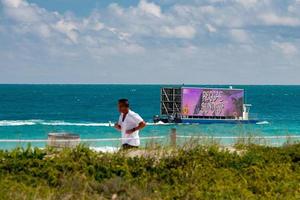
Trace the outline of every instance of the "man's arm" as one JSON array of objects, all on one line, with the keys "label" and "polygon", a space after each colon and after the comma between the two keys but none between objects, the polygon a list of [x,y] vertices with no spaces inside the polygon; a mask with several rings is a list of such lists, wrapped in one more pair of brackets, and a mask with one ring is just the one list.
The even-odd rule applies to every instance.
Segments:
[{"label": "man's arm", "polygon": [[139,123],[138,126],[132,129],[126,131],[127,134],[131,134],[136,131],[139,130],[143,129],[146,125],[147,124],[143,121]]}]

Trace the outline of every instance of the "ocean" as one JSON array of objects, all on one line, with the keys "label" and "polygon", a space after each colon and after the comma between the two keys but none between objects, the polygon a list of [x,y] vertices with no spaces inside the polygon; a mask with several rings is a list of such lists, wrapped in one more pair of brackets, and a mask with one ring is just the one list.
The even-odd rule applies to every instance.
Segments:
[{"label": "ocean", "polygon": [[[108,124],[113,123],[118,119],[117,102],[118,98],[129,98],[132,110],[138,113],[148,122],[148,126],[139,133],[142,137],[155,136],[168,136],[172,128],[176,128],[179,135],[208,136],[222,137],[239,136],[273,136],[300,135],[300,86],[270,86],[263,85],[259,86],[237,85],[233,86],[234,88],[245,89],[245,95],[246,103],[252,104],[251,112],[250,116],[257,118],[261,121],[256,124],[216,124],[206,125],[202,124],[182,125],[156,125],[151,122],[154,115],[159,114],[160,104],[160,88],[166,85],[0,85],[0,140],[19,139],[47,139],[48,132],[66,132],[79,134],[82,139],[119,138],[121,134]],[[98,147],[110,146],[119,146],[119,141],[106,141],[104,142],[91,142],[87,145]],[[4,149],[27,145],[19,142],[0,142],[0,148]],[[226,85],[197,85],[203,87],[209,87],[226,88],[230,86]],[[40,142],[38,143],[32,143],[32,146],[44,147],[46,143]]]}]

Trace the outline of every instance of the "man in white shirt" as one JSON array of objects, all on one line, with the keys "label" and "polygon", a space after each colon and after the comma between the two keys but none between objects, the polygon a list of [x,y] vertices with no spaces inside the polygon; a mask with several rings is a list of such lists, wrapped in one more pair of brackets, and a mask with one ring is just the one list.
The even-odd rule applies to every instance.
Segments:
[{"label": "man in white shirt", "polygon": [[115,128],[120,131],[121,131],[122,141],[122,148],[124,149],[135,148],[139,147],[140,143],[139,134],[139,130],[143,129],[146,125],[145,121],[140,117],[140,115],[132,111],[129,107],[129,103],[127,99],[120,99],[118,102],[118,108],[120,113],[121,113],[119,118],[118,123],[115,124]]}]

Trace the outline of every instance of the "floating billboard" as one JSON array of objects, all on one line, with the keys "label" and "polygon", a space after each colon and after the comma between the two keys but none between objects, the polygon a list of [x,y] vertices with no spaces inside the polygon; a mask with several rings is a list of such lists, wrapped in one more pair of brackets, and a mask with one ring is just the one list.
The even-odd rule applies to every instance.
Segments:
[{"label": "floating billboard", "polygon": [[244,90],[238,89],[217,89],[195,88],[182,88],[182,100],[181,104],[182,108],[181,110],[183,116],[212,117],[242,117],[244,98]]}]

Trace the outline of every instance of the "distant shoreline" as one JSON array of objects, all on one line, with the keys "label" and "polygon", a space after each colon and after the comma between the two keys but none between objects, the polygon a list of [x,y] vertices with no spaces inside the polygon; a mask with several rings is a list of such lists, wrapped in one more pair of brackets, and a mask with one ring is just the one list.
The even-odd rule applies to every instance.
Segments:
[{"label": "distant shoreline", "polygon": [[108,85],[117,85],[140,86],[152,86],[150,85],[157,86],[162,85],[166,86],[170,85],[171,86],[183,86],[181,85],[190,86],[300,86],[300,84],[217,84],[219,83],[211,84],[207,84],[187,83],[181,84],[183,83],[0,83],[0,85],[55,85],[61,85],[66,86],[70,85],[81,86],[87,86]]}]

